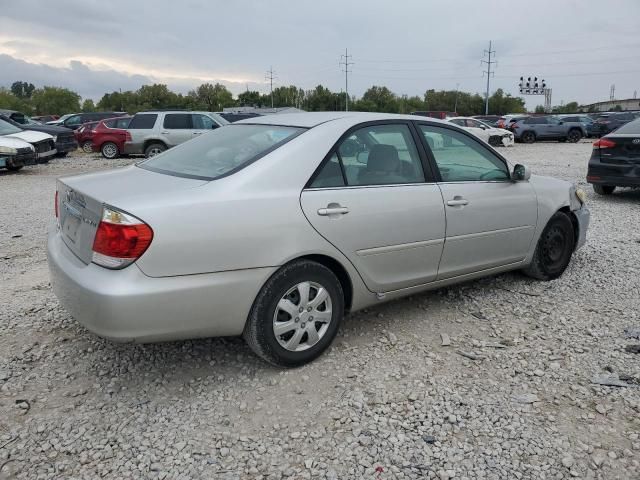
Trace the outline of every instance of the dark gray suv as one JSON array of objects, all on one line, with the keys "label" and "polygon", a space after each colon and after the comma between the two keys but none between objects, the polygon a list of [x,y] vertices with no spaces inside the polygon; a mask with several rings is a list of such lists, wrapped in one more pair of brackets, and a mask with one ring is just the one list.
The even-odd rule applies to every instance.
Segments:
[{"label": "dark gray suv", "polygon": [[549,140],[568,141],[573,143],[578,142],[581,138],[589,136],[585,125],[579,122],[568,122],[553,116],[534,116],[521,119],[511,124],[510,128],[513,132],[516,140],[525,143],[532,143],[538,140]]}]

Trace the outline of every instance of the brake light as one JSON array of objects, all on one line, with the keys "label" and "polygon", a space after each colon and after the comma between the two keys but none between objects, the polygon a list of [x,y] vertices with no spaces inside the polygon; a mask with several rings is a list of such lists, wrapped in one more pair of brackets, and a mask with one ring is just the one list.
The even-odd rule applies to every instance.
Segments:
[{"label": "brake light", "polygon": [[139,258],[148,248],[153,238],[153,231],[147,224],[129,214],[105,207],[103,211],[102,219],[97,229],[93,246],[93,262],[106,268],[117,269],[123,268],[129,265]]},{"label": "brake light", "polygon": [[125,131],[125,141],[131,142],[132,141],[132,137],[129,131]]},{"label": "brake light", "polygon": [[593,148],[596,149],[601,149],[612,148],[616,146],[616,143],[610,140],[605,138],[602,138],[593,143]]},{"label": "brake light", "polygon": [[58,220],[59,216],[58,198],[58,191],[56,190],[54,198],[54,206],[55,216]]}]

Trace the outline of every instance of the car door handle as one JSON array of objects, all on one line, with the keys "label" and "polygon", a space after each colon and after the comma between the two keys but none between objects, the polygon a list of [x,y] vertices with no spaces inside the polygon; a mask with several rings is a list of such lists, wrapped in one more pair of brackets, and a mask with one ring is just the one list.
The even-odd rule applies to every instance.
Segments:
[{"label": "car door handle", "polygon": [[198,131],[197,132],[193,132],[193,135],[199,135],[203,133],[199,131]]},{"label": "car door handle", "polygon": [[450,206],[463,206],[469,204],[468,200],[465,199],[461,197],[456,196],[454,199],[447,201],[447,205]]},{"label": "car door handle", "polygon": [[331,207],[323,208],[318,209],[317,213],[321,216],[342,215],[349,213],[349,209],[346,207],[339,206],[335,207]]},{"label": "car door handle", "polygon": [[167,131],[162,131],[161,134],[165,135],[171,133]]}]

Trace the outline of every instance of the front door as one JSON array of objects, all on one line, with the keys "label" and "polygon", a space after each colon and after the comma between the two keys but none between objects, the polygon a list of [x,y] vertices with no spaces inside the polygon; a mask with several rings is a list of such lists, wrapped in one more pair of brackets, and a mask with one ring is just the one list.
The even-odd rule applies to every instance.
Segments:
[{"label": "front door", "polygon": [[368,288],[375,292],[385,292],[425,283],[435,280],[444,242],[445,216],[440,188],[425,173],[409,123],[386,124],[374,123],[353,130],[326,159],[324,164],[301,195],[301,204],[306,217],[316,230],[347,257],[359,272]]},{"label": "front door", "polygon": [[425,140],[425,145],[432,145],[431,152],[440,177],[439,184],[444,201],[446,216],[446,238],[437,278],[444,279],[519,262],[526,257],[532,241],[537,221],[537,201],[535,193],[528,181],[518,182],[511,181],[508,165],[489,148],[473,137],[449,128],[420,124],[419,129]]}]

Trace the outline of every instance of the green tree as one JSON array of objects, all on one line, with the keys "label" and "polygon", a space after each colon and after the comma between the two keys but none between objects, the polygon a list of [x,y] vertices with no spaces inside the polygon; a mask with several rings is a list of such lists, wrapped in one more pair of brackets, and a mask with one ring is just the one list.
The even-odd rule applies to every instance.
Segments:
[{"label": "green tree", "polygon": [[189,96],[194,102],[195,107],[201,109],[209,111],[220,111],[225,107],[233,106],[235,102],[234,102],[232,93],[223,85],[219,83],[214,84],[206,83],[201,85],[194,91],[189,92]]},{"label": "green tree", "polygon": [[355,104],[354,110],[372,111],[388,113],[398,113],[400,110],[400,103],[398,97],[386,87],[372,86],[364,93],[362,99]]},{"label": "green tree", "polygon": [[261,96],[258,91],[248,91],[248,90],[238,95],[238,104],[241,106],[253,106],[258,107],[262,106]]},{"label": "green tree", "polygon": [[93,112],[95,111],[95,107],[94,103],[92,99],[85,99],[82,104],[81,108],[82,112]]},{"label": "green tree", "polygon": [[614,108],[612,110],[616,112],[619,112],[623,111],[623,110],[620,104],[616,104]]},{"label": "green tree", "polygon": [[505,95],[503,90],[499,88],[494,93],[489,99],[489,114],[496,115],[502,115],[510,113],[525,113],[526,111],[524,99],[520,97],[514,97],[509,94]]},{"label": "green tree", "polygon": [[45,86],[34,91],[31,98],[31,102],[36,114],[54,114],[61,115],[67,113],[80,111],[80,96],[76,93],[66,88]]},{"label": "green tree", "polygon": [[307,92],[305,105],[309,111],[328,111],[337,110],[339,101],[338,95],[332,92],[327,88],[319,84],[315,89]]},{"label": "green tree", "polygon": [[11,86],[10,90],[17,98],[22,99],[30,99],[36,87],[31,83],[19,81],[15,81]]},{"label": "green tree", "polygon": [[0,87],[0,108],[20,111],[26,113],[31,113],[31,108],[29,104],[25,101],[17,97],[9,90],[3,87]]},{"label": "green tree", "polygon": [[535,108],[535,113],[540,114],[545,113],[545,109],[543,105],[537,105]]}]

